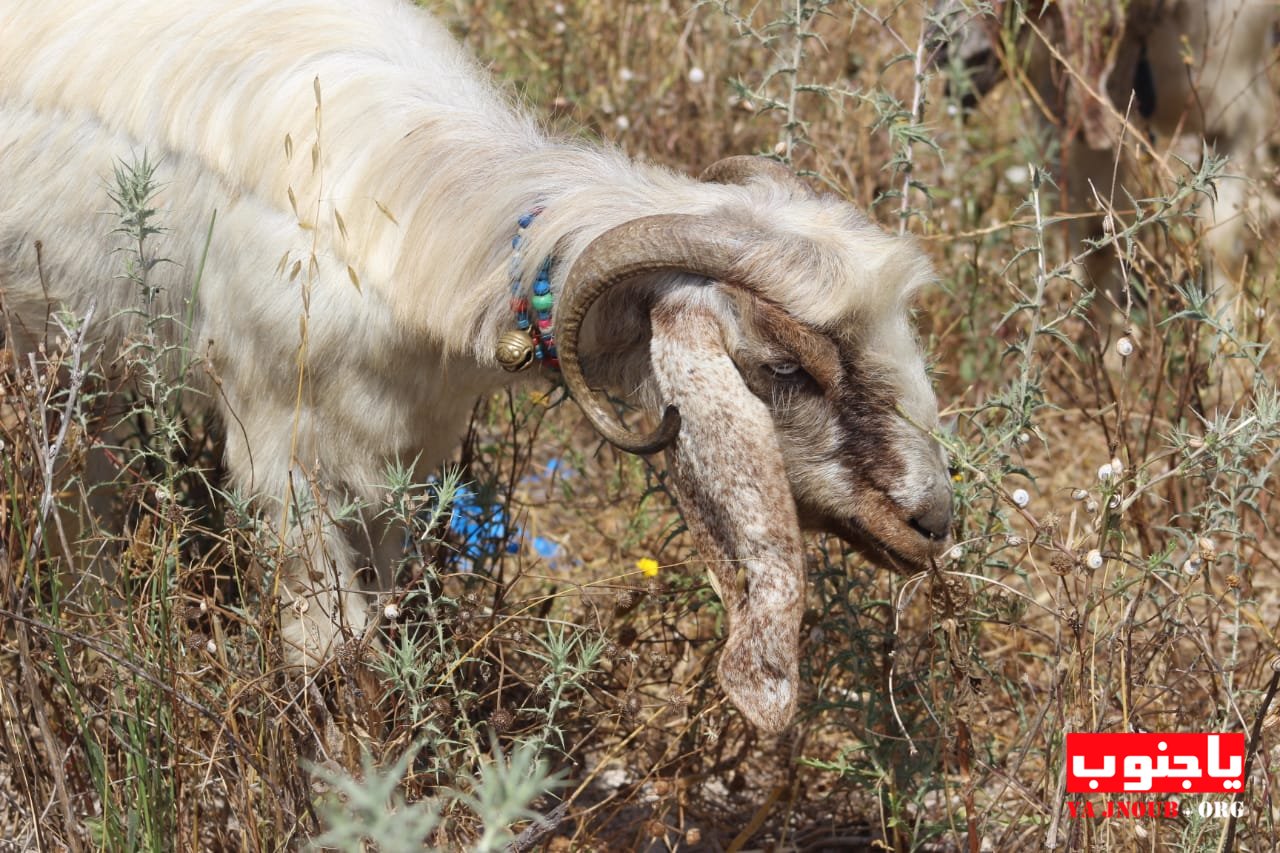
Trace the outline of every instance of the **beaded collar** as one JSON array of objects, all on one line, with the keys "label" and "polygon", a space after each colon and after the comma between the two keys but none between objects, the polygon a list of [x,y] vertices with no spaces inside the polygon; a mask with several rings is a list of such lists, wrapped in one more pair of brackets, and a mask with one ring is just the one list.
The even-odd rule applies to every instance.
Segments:
[{"label": "beaded collar", "polygon": [[515,318],[516,329],[506,332],[499,338],[495,354],[497,361],[507,371],[514,372],[526,369],[535,361],[554,370],[559,369],[552,316],[554,296],[551,292],[549,276],[554,259],[547,257],[539,267],[530,298],[521,294],[521,276],[524,233],[545,208],[537,206],[520,216],[517,221],[518,227],[511,240],[512,252],[509,267],[511,286],[510,308]]}]

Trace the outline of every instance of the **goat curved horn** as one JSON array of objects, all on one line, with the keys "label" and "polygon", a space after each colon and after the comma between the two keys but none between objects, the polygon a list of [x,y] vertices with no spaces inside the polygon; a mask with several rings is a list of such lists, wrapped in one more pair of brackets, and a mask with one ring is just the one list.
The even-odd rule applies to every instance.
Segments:
[{"label": "goat curved horn", "polygon": [[583,321],[598,298],[611,288],[645,274],[666,271],[679,271],[718,280],[741,280],[738,265],[744,243],[716,220],[693,215],[667,214],[639,218],[610,229],[591,242],[574,263],[563,288],[569,299],[569,310],[559,325],[558,350],[560,369],[567,388],[596,430],[619,449],[640,455],[659,451],[674,442],[680,428],[680,415],[675,406],[667,406],[659,426],[651,433],[635,434],[619,423],[615,415],[588,387],[578,356],[578,338]]},{"label": "goat curved horn", "polygon": [[766,177],[806,195],[810,193],[809,189],[790,168],[779,162],[762,156],[746,155],[737,155],[718,160],[706,168],[698,179],[703,182],[729,184],[744,184],[758,177]]}]

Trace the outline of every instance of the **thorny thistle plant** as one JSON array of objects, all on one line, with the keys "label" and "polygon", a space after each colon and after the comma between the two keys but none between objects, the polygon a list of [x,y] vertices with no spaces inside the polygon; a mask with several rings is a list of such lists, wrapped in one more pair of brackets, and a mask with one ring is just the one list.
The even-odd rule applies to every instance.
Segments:
[{"label": "thorny thistle plant", "polygon": [[433,798],[407,802],[401,788],[411,765],[424,748],[421,742],[410,746],[389,768],[382,769],[366,754],[359,777],[317,766],[311,770],[332,789],[319,808],[327,830],[312,841],[311,850],[333,849],[362,853],[370,843],[378,850],[394,851],[455,849],[432,842],[450,804],[475,815],[485,830],[466,848],[475,853],[498,853],[507,849],[514,837],[507,826],[540,817],[530,806],[537,799],[563,786],[561,775],[549,771],[536,744],[525,743],[518,746],[507,756],[496,740],[492,744],[492,757],[481,762],[476,776],[464,775],[458,788],[445,787]]},{"label": "thorny thistle plant", "polygon": [[113,170],[114,186],[107,191],[116,208],[120,222],[115,231],[126,239],[127,243],[121,250],[125,255],[124,276],[140,290],[149,324],[156,321],[152,313],[158,288],[151,280],[151,271],[166,259],[150,256],[147,240],[163,232],[157,221],[159,211],[153,206],[159,187],[156,181],[156,164],[144,150],[140,158],[117,162]]}]

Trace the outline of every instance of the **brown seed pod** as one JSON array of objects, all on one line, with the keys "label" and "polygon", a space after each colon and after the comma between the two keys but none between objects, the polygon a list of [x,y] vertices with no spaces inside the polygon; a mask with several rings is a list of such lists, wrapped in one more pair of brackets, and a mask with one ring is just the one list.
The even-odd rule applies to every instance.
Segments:
[{"label": "brown seed pod", "polygon": [[337,656],[340,663],[344,665],[350,665],[360,662],[365,657],[365,646],[358,640],[353,640],[346,641],[338,650]]},{"label": "brown seed pod", "polygon": [[500,734],[508,732],[513,726],[515,722],[515,718],[512,712],[505,708],[496,708],[490,716],[489,720],[495,731]]},{"label": "brown seed pod", "polygon": [[1050,559],[1050,565],[1055,574],[1062,576],[1069,574],[1076,566],[1078,561],[1073,552],[1066,551],[1054,552]]}]

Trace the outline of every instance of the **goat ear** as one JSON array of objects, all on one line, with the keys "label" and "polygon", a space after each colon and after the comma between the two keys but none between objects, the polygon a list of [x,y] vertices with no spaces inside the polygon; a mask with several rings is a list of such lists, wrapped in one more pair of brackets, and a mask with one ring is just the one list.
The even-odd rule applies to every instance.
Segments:
[{"label": "goat ear", "polygon": [[770,412],[763,402],[749,391],[727,351],[720,315],[704,296],[684,290],[667,293],[652,310],[651,358],[662,404],[678,406],[682,420],[677,440],[667,451],[669,480],[729,617],[729,636],[717,670],[722,689],[750,722],[764,731],[777,732],[793,720],[798,690],[798,644],[804,597],[803,553],[796,511]]}]

